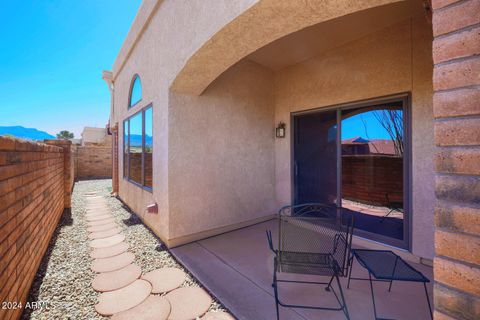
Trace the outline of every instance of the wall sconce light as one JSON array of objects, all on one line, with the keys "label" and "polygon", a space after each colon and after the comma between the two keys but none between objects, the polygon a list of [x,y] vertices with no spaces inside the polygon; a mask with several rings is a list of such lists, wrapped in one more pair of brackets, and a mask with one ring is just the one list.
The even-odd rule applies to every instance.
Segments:
[{"label": "wall sconce light", "polygon": [[285,138],[286,132],[286,124],[284,122],[280,122],[276,128],[275,133],[276,131],[276,138]]}]

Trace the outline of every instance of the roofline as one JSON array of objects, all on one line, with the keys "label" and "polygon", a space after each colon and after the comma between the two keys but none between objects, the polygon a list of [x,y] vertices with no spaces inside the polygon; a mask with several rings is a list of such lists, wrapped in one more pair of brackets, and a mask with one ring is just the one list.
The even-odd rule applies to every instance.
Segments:
[{"label": "roofline", "polygon": [[135,47],[142,34],[143,34],[151,20],[155,12],[156,12],[163,0],[143,0],[141,5],[136,15],[128,33],[116,58],[113,65],[112,70],[112,80],[114,81],[123,68],[131,53]]}]

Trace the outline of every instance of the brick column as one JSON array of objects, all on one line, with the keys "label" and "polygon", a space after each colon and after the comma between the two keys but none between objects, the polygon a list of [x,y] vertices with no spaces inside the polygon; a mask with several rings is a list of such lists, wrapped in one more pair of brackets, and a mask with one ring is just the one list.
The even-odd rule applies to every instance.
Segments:
[{"label": "brick column", "polygon": [[72,146],[72,142],[69,140],[43,140],[46,144],[58,146],[63,148],[64,152],[64,208],[71,208],[71,196],[74,182],[75,174],[74,170],[75,166],[74,159],[74,151]]},{"label": "brick column", "polygon": [[434,262],[435,292],[435,319],[480,319],[480,0],[457,1],[451,0],[434,0],[432,4],[433,8],[433,29],[434,39],[433,48],[434,70],[433,80],[434,90],[435,140],[437,150],[435,163],[436,171],[435,187],[437,199],[435,213],[435,248],[436,256]]}]

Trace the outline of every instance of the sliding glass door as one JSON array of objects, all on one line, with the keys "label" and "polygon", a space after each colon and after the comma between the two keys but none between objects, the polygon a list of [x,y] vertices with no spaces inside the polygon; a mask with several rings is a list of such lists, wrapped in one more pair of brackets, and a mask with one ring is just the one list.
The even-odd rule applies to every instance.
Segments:
[{"label": "sliding glass door", "polygon": [[293,166],[294,200],[295,204],[317,202],[340,206],[347,212],[354,215],[356,232],[360,236],[404,248],[408,248],[409,242],[409,209],[408,178],[409,166],[408,121],[407,96],[393,98],[331,108],[326,111],[312,111],[293,115]]}]

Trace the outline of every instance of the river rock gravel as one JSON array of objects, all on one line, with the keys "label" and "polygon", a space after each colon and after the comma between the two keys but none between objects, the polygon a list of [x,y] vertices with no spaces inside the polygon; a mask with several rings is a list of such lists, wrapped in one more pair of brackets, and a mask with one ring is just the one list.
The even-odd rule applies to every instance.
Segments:
[{"label": "river rock gravel", "polygon": [[[135,263],[141,267],[143,274],[161,267],[179,267],[187,273],[187,279],[182,286],[195,286],[199,285],[190,273],[177,263],[160,240],[141,221],[135,214],[130,213],[117,198],[110,196],[111,188],[111,180],[96,180],[82,181],[75,183],[72,199],[72,208],[64,212],[51,240],[48,248],[33,283],[27,302],[41,302],[41,307],[37,309],[25,309],[21,319],[108,319],[96,313],[94,306],[97,302],[98,293],[93,290],[91,283],[95,274],[90,270],[91,264],[90,252],[87,228],[85,217],[85,194],[94,193],[105,197],[113,215],[126,237],[126,241],[129,245],[129,251],[135,254]],[[215,300],[209,310],[213,311],[225,309]]]}]

